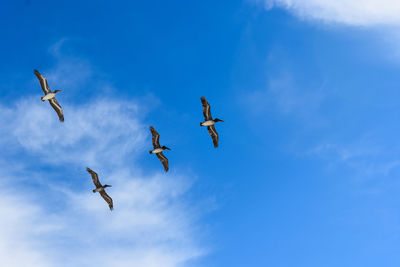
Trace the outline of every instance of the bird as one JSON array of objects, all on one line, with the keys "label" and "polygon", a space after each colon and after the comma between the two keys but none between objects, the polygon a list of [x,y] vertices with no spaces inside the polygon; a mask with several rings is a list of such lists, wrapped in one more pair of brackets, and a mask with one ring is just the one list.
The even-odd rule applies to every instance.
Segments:
[{"label": "bird", "polygon": [[150,130],[152,135],[152,139],[153,147],[154,149],[149,151],[150,154],[156,154],[156,155],[161,162],[164,168],[164,169],[166,173],[169,169],[169,164],[168,160],[163,153],[164,150],[171,150],[171,149],[165,146],[160,147],[159,139],[160,135],[159,134],[154,128],[153,126],[150,126]]},{"label": "bird", "polygon": [[39,80],[42,89],[45,95],[44,97],[41,97],[41,100],[44,101],[48,100],[50,104],[56,112],[58,115],[60,121],[64,123],[64,119],[63,112],[62,108],[55,98],[55,95],[59,92],[64,91],[62,90],[56,90],[52,92],[48,84],[46,79],[39,71],[35,69],[34,73],[37,77]]},{"label": "bird", "polygon": [[203,95],[201,98],[201,100],[203,108],[203,113],[205,120],[204,122],[200,122],[200,126],[207,126],[208,131],[212,139],[215,148],[217,148],[219,143],[219,137],[214,125],[218,122],[224,122],[224,121],[218,118],[213,119],[211,113],[209,104]]},{"label": "bird", "polygon": [[105,188],[109,187],[113,187],[110,185],[106,185],[108,184],[102,185],[100,182],[98,178],[98,174],[89,168],[87,166],[87,169],[86,169],[91,175],[93,182],[96,187],[97,188],[93,190],[92,189],[93,193],[99,192],[101,196],[108,204],[111,211],[113,210],[113,201],[111,197],[106,193]]}]

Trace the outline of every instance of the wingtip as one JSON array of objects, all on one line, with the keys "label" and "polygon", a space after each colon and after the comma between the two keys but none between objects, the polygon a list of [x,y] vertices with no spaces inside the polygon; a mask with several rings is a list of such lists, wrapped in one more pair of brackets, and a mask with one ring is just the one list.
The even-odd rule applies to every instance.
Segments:
[{"label": "wingtip", "polygon": [[86,167],[86,170],[89,172],[92,170],[88,167]]}]

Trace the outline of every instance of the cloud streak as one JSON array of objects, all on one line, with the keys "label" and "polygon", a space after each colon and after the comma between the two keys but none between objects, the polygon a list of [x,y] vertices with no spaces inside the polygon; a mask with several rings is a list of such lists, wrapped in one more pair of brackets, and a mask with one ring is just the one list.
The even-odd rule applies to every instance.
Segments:
[{"label": "cloud streak", "polygon": [[[69,101],[68,95],[80,95],[76,92],[82,85],[93,84],[103,92],[114,90],[107,82],[92,79],[96,74],[91,65],[79,58],[63,56],[61,49],[63,40],[49,50],[56,59],[56,67],[51,71],[45,71],[52,89],[69,89],[57,96],[64,110],[65,122],[60,124],[55,113],[48,103],[42,103],[39,99],[40,86],[32,77],[38,93],[36,97],[28,96],[8,104],[0,104],[0,144],[3,148],[0,163],[0,181],[2,185],[2,200],[0,204],[0,213],[4,215],[0,223],[0,255],[3,265],[17,267],[78,266],[149,267],[162,266],[169,267],[184,266],[208,252],[203,245],[198,221],[200,210],[186,197],[193,180],[183,173],[173,172],[166,175],[162,171],[145,174],[137,159],[144,155],[148,156],[148,147],[151,143],[147,126],[143,123],[142,114],[147,111],[134,100],[125,100],[101,97],[80,98],[79,103]],[[102,182],[113,185],[108,191],[114,202],[115,210],[110,212],[107,205],[99,195],[91,192],[94,186],[89,175],[84,168],[88,166],[98,172]],[[73,80],[66,79],[60,74],[65,74]]]},{"label": "cloud streak", "polygon": [[[186,261],[196,259],[205,252],[195,240],[194,228],[197,211],[190,208],[184,197],[192,182],[180,173],[172,176],[158,174],[142,175],[140,169],[132,173],[129,167],[133,165],[130,161],[141,154],[147,130],[135,116],[139,109],[137,103],[99,99],[84,106],[65,104],[67,119],[64,125],[58,122],[56,115],[48,104],[24,98],[11,106],[0,106],[3,115],[0,124],[3,138],[0,142],[1,146],[10,145],[18,152],[18,160],[13,155],[6,157],[10,167],[15,160],[20,162],[19,169],[32,171],[31,164],[40,164],[45,169],[52,166],[63,165],[75,166],[80,170],[79,179],[73,179],[73,184],[66,181],[73,175],[66,173],[57,174],[61,182],[54,180],[53,172],[30,173],[30,177],[40,176],[38,182],[33,181],[33,187],[24,185],[28,179],[19,179],[19,172],[10,168],[2,177],[2,183],[7,185],[0,208],[0,212],[8,215],[1,221],[0,242],[0,254],[8,258],[7,266],[147,266],[184,266]],[[90,177],[83,168],[87,166],[94,166],[102,181],[114,185],[108,192],[113,197],[116,209],[110,213],[105,202],[98,195],[91,192],[93,185]],[[33,163],[21,163],[25,158],[22,153],[37,160]],[[18,187],[23,188],[24,198],[19,191]],[[46,195],[45,201],[41,200]]]},{"label": "cloud streak", "polygon": [[379,25],[392,26],[400,26],[400,3],[395,0],[364,0],[360,1],[356,0],[264,0],[258,1],[264,3],[266,8],[269,9],[273,7],[277,7],[287,9],[303,19],[307,19],[323,21],[329,23],[337,23],[356,26],[375,26]]}]

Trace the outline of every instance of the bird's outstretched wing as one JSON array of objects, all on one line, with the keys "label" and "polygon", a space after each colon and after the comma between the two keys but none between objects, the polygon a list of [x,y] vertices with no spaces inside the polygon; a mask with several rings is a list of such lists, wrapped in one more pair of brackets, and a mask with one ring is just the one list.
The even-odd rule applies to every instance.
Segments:
[{"label": "bird's outstretched wing", "polygon": [[217,132],[213,124],[212,126],[208,126],[207,128],[210,135],[212,139],[214,146],[214,147],[218,147],[219,137]]},{"label": "bird's outstretched wing", "polygon": [[161,162],[164,167],[165,172],[167,172],[169,169],[169,164],[168,160],[165,155],[161,152],[162,153],[157,153],[156,155]]},{"label": "bird's outstretched wing", "polygon": [[34,73],[37,77],[41,85],[41,87],[45,95],[48,95],[46,94],[51,93],[50,87],[49,87],[46,79],[38,70],[34,70]]},{"label": "bird's outstretched wing", "polygon": [[98,178],[98,174],[89,168],[87,168],[87,170],[91,175],[93,182],[96,187],[97,188],[102,187],[102,186]]},{"label": "bird's outstretched wing", "polygon": [[104,191],[106,190],[102,190],[99,192],[103,199],[108,203],[110,210],[113,210],[113,203],[112,198]]},{"label": "bird's outstretched wing", "polygon": [[50,104],[56,112],[58,115],[60,121],[63,122],[64,122],[64,119],[63,112],[62,108],[55,98],[53,98],[48,100]]},{"label": "bird's outstretched wing", "polygon": [[159,148],[161,147],[159,142],[159,138],[160,136],[156,130],[155,131],[154,127],[150,126],[150,130],[152,135],[152,142],[154,149]]},{"label": "bird's outstretched wing", "polygon": [[211,116],[210,106],[208,102],[207,101],[203,95],[201,98],[201,100],[203,108],[203,116],[204,114],[205,121],[212,120],[212,114]]}]

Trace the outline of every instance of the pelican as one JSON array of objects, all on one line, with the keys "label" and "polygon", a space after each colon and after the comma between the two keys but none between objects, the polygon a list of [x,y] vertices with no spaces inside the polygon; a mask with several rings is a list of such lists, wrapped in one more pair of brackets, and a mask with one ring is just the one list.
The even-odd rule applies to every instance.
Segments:
[{"label": "pelican", "polygon": [[219,147],[218,146],[219,141],[219,137],[214,125],[218,122],[225,122],[222,120],[217,118],[213,119],[211,113],[209,104],[203,95],[201,98],[201,100],[203,108],[203,113],[205,120],[204,122],[200,122],[200,126],[207,126],[208,131],[212,139],[215,148]]},{"label": "pelican", "polygon": [[55,98],[55,95],[59,92],[64,91],[62,90],[56,90],[52,92],[48,84],[46,79],[38,70],[34,70],[34,74],[36,75],[39,80],[42,89],[45,95],[44,97],[41,97],[41,100],[44,101],[48,100],[50,104],[56,112],[58,115],[60,121],[63,122],[64,120],[63,112],[62,108]]},{"label": "pelican", "polygon": [[165,172],[167,172],[169,169],[169,165],[168,160],[163,153],[164,150],[171,150],[171,149],[165,146],[160,147],[159,138],[160,136],[156,130],[151,126],[150,125],[150,130],[152,134],[152,139],[153,147],[154,149],[149,151],[150,154],[156,154],[156,155],[161,162],[164,167]]},{"label": "pelican", "polygon": [[109,187],[113,187],[110,185],[106,185],[108,184],[102,185],[100,182],[98,178],[98,174],[89,168],[87,168],[87,170],[91,175],[93,182],[96,187],[97,188],[93,190],[93,193],[99,192],[103,199],[108,203],[110,210],[113,210],[113,202],[111,197],[106,193],[105,188]]}]

